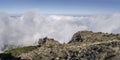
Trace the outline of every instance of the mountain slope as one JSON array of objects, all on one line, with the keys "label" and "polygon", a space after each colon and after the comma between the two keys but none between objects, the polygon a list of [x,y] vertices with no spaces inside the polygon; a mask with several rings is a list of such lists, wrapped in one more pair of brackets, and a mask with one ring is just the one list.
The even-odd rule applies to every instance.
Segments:
[{"label": "mountain slope", "polygon": [[[18,52],[14,52],[14,48],[13,50],[9,50],[4,53],[6,54],[10,54],[10,52],[12,56],[19,58],[18,60],[26,60],[24,59],[29,60],[111,60],[115,59],[118,60],[120,57],[120,34],[111,34],[98,32],[86,31],[80,31],[76,33],[75,33],[69,43],[66,43],[62,44],[58,42],[58,40],[51,39],[46,37],[41,39],[40,39],[38,43],[39,43],[38,47],[29,51],[28,49],[27,52],[24,52],[18,49]],[[16,53],[20,52],[18,53],[21,53],[16,55]],[[21,49],[24,50],[25,50],[25,48]],[[15,58],[11,59],[12,60]]]}]

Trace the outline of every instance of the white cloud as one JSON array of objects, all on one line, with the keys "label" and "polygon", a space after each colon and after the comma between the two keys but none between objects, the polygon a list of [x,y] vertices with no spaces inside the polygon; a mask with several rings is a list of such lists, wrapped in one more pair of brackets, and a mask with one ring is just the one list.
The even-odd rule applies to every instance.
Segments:
[{"label": "white cloud", "polygon": [[38,14],[39,13],[30,12],[28,13],[26,13],[19,16],[9,14],[5,13],[4,14],[0,13],[0,51],[1,51],[14,47],[22,46],[33,45],[37,44],[38,39],[44,37],[48,36],[49,37],[54,38],[60,42],[68,42],[71,38],[74,33],[81,30],[91,30],[96,32],[98,31],[111,33],[120,33],[120,15],[119,13],[117,13],[109,15],[105,15],[89,16],[81,16],[77,17],[71,16],[49,15],[46,16]]}]

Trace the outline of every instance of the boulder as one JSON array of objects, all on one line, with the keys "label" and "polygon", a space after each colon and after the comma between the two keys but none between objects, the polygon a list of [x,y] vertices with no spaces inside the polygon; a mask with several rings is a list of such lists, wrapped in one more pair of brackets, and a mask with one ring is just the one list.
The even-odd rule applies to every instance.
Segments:
[{"label": "boulder", "polygon": [[46,41],[47,40],[49,39],[46,37],[44,38],[40,38],[38,42],[39,46],[42,46]]},{"label": "boulder", "polygon": [[83,40],[81,36],[80,32],[78,32],[74,34],[72,38],[69,42],[69,43],[76,42],[82,42]]},{"label": "boulder", "polygon": [[50,38],[44,37],[46,38],[40,38],[38,42],[39,46],[40,47],[44,45],[45,46],[51,46],[61,44],[59,42],[51,38]]}]

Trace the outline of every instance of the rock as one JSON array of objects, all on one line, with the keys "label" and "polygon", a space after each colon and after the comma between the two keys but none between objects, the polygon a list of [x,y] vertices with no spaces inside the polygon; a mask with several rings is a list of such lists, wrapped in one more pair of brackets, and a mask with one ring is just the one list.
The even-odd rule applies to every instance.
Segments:
[{"label": "rock", "polygon": [[78,33],[75,33],[69,43],[76,42],[82,42],[83,40],[81,36],[80,32],[76,32]]},{"label": "rock", "polygon": [[46,37],[42,39],[39,39],[38,43],[40,47],[41,46],[46,42],[47,39],[48,41],[48,38]]},{"label": "rock", "polygon": [[45,46],[51,46],[55,45],[60,44],[59,42],[53,39],[45,37],[46,38],[42,38],[38,40],[40,41],[38,43],[40,47],[44,45]]},{"label": "rock", "polygon": [[120,55],[118,55],[105,59],[108,60],[120,60]]},{"label": "rock", "polygon": [[0,60],[20,60],[22,58],[18,57],[15,57],[11,55],[11,53],[8,54],[2,53],[0,55]]}]

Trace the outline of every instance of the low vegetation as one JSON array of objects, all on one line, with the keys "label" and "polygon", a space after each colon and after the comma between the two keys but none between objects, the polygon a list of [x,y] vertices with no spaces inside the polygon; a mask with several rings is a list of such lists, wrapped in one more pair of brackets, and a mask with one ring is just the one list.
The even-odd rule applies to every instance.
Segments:
[{"label": "low vegetation", "polygon": [[21,54],[22,53],[27,53],[34,50],[38,48],[38,46],[27,46],[27,47],[15,48],[16,49],[7,50],[3,53],[7,54],[11,53],[13,56],[17,56]]}]

